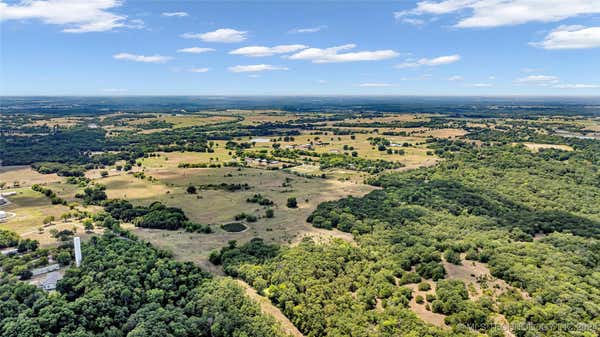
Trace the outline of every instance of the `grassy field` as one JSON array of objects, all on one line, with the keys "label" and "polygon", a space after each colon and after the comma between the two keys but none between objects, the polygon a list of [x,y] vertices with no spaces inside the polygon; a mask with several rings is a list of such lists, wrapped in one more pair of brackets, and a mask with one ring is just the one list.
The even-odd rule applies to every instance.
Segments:
[{"label": "grassy field", "polygon": [[165,114],[152,118],[148,118],[133,120],[127,123],[132,126],[134,126],[141,124],[144,124],[155,121],[162,121],[173,124],[173,128],[181,128],[195,126],[202,126],[220,123],[230,121],[236,120],[236,118],[232,116],[217,116],[195,115],[171,115]]},{"label": "grassy field", "polygon": [[228,154],[232,151],[225,149],[225,141],[215,141],[214,153],[186,152],[169,152],[171,153],[160,152],[156,153],[161,156],[155,157],[143,158],[139,160],[145,169],[176,168],[181,163],[224,163],[229,161],[232,159],[232,155]]},{"label": "grassy field", "polygon": [[567,145],[555,144],[550,144],[530,143],[523,143],[527,149],[528,149],[533,152],[538,152],[542,149],[555,149],[567,151],[573,151],[573,148]]},{"label": "grassy field", "polygon": [[[235,168],[221,168],[217,169],[146,169],[147,173],[159,180],[153,183],[131,177],[115,177],[105,178],[103,182],[107,185],[107,194],[112,198],[125,196],[135,204],[147,204],[157,200],[169,205],[182,208],[192,221],[207,224],[215,224],[213,234],[194,234],[181,231],[169,231],[134,228],[130,226],[135,234],[161,247],[171,250],[181,259],[192,260],[210,268],[207,258],[210,251],[220,247],[230,240],[246,241],[254,237],[261,237],[269,242],[290,243],[309,233],[317,235],[337,235],[337,233],[317,230],[307,223],[306,219],[319,203],[329,200],[335,200],[348,195],[362,195],[374,189],[370,186],[321,178],[308,179],[280,171],[270,171],[247,168],[239,171]],[[234,192],[219,190],[200,190],[197,195],[187,194],[185,190],[188,185],[220,184],[224,182],[230,184],[247,183],[251,186],[251,190]],[[236,233],[222,230],[218,225],[233,221],[235,216],[242,212],[259,216],[258,222],[247,223],[248,230]],[[275,212],[274,218],[264,218],[266,207],[245,201],[255,193],[259,193],[275,202],[273,208]],[[298,201],[298,208],[292,209],[286,207],[287,197],[296,197]],[[285,181],[288,185],[283,187]]]},{"label": "grassy field", "polygon": [[36,184],[45,184],[60,181],[62,178],[54,174],[41,174],[35,171],[29,166],[0,166],[0,183],[7,183],[5,188],[20,187],[27,187]]},{"label": "grassy field", "polygon": [[[327,135],[317,135],[303,134],[295,137],[293,141],[277,141],[283,149],[287,146],[308,144],[313,143],[314,151],[318,153],[349,154],[353,151],[357,152],[359,157],[369,159],[382,159],[390,161],[398,161],[408,165],[418,163],[424,161],[427,157],[427,149],[424,143],[424,138],[412,137],[390,136],[382,136],[394,143],[399,144],[409,143],[408,147],[399,146],[390,148],[404,150],[406,154],[388,154],[384,151],[378,151],[377,147],[370,144],[369,137],[379,137],[373,134],[356,134],[353,139],[348,135],[341,136]],[[256,143],[256,146],[249,151],[259,149],[272,149],[273,142]],[[344,150],[344,145],[352,148],[355,150]],[[249,137],[244,141],[250,141],[255,137]],[[320,141],[323,145],[318,145]]]}]

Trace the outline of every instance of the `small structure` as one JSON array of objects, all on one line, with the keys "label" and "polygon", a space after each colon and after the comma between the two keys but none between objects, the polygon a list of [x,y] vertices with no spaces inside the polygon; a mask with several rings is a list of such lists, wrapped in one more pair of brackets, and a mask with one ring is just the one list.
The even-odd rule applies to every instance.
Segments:
[{"label": "small structure", "polygon": [[54,271],[49,273],[48,274],[44,280],[42,281],[40,285],[43,290],[48,291],[55,290],[56,288],[57,283],[61,278],[62,280],[63,274],[58,271]]},{"label": "small structure", "polygon": [[9,196],[13,196],[17,194],[17,192],[15,191],[11,191],[7,192],[4,192],[0,194],[0,196],[5,197]]},{"label": "small structure", "polygon": [[74,247],[75,257],[75,261],[76,267],[80,267],[82,259],[82,256],[80,244],[80,237],[74,237],[73,241]]},{"label": "small structure", "polygon": [[0,211],[0,220],[7,218],[7,213],[4,211]]},{"label": "small structure", "polygon": [[3,255],[7,255],[16,254],[18,253],[18,249],[16,248],[6,248],[8,249],[1,250],[0,253]]},{"label": "small structure", "polygon": [[35,276],[43,274],[52,272],[60,269],[60,268],[59,264],[53,264],[44,267],[32,269],[31,272],[32,272],[32,276]]}]

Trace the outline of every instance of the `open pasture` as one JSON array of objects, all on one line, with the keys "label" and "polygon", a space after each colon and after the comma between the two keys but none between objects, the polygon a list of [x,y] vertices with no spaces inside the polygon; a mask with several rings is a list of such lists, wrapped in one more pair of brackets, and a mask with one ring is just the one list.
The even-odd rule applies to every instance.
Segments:
[{"label": "open pasture", "polygon": [[35,184],[43,184],[57,182],[61,180],[62,178],[55,174],[41,174],[34,170],[29,166],[0,166],[0,183],[6,183],[4,188],[19,187],[28,187]]},{"label": "open pasture", "polygon": [[[431,157],[427,155],[428,150],[423,138],[395,136],[379,136],[375,134],[355,134],[354,136],[346,135],[317,135],[304,134],[294,137],[294,141],[277,141],[283,149],[296,145],[301,146],[301,145],[312,144],[312,151],[319,153],[344,154],[345,153],[350,154],[355,150],[360,158],[371,159],[381,159],[389,161],[397,161],[407,165],[417,164],[426,160]],[[393,150],[403,150],[405,154],[389,154],[385,151],[379,151],[376,145],[371,145],[369,139],[367,139],[373,137],[383,137],[389,140],[394,145],[388,147]],[[264,143],[257,143],[248,151],[253,151],[259,149],[272,149],[273,142],[266,142]],[[244,141],[251,141],[251,136]],[[405,142],[409,146],[403,146]],[[344,146],[348,146],[345,151]],[[271,137],[272,140],[277,137]]]},{"label": "open pasture", "polygon": [[[127,192],[127,198],[134,203],[146,205],[157,200],[169,205],[182,208],[193,222],[218,225],[212,226],[216,233],[208,234],[189,233],[182,231],[169,231],[137,228],[133,228],[135,234],[161,247],[171,250],[181,259],[195,261],[209,268],[207,260],[209,252],[222,246],[229,240],[244,242],[254,237],[263,237],[267,242],[290,243],[300,236],[312,233],[319,236],[328,234],[313,227],[305,221],[320,202],[334,200],[350,195],[364,195],[375,188],[371,186],[320,178],[308,179],[281,171],[270,171],[246,168],[239,171],[235,168],[220,168],[218,169],[186,169],[146,170],[147,173],[158,179],[158,183],[139,180],[134,189],[141,192],[134,194]],[[251,187],[249,190],[232,192],[221,190],[200,190],[195,194],[188,194],[185,190],[189,184],[200,185],[217,184],[221,183],[234,184],[248,183]],[[258,221],[246,223],[249,228],[242,232],[228,232],[220,228],[220,224],[234,221],[235,215],[242,213],[257,215]],[[258,193],[273,201],[275,216],[269,219],[264,216],[267,207],[252,203],[248,203],[246,199]],[[131,189],[122,182],[112,187],[107,184],[107,194],[111,197],[116,197],[115,187],[123,194]],[[293,209],[286,207],[286,202],[289,197],[297,197],[299,207]],[[149,192],[150,186],[163,189],[162,192]],[[140,184],[148,187],[140,188]]]},{"label": "open pasture", "polygon": [[214,153],[202,152],[157,152],[157,156],[139,159],[138,161],[141,162],[144,169],[158,169],[177,168],[180,163],[187,163],[196,164],[201,163],[212,164],[225,163],[231,160],[233,151],[226,149],[224,141],[215,141]]},{"label": "open pasture", "polygon": [[182,115],[178,114],[176,115],[162,114],[152,118],[146,118],[136,119],[128,122],[128,125],[133,126],[159,121],[173,124],[173,128],[181,128],[195,126],[203,126],[238,120],[233,116],[200,115]]}]

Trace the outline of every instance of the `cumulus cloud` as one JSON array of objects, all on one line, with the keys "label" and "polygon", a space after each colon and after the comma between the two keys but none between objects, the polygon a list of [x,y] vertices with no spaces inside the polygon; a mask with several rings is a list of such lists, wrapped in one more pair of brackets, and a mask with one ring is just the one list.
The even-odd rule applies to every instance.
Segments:
[{"label": "cumulus cloud", "polygon": [[289,59],[296,60],[308,60],[314,63],[330,63],[345,62],[368,61],[375,61],[393,58],[399,55],[398,53],[392,50],[361,51],[340,53],[342,51],[353,49],[357,46],[354,44],[348,44],[324,49],[316,48],[308,48],[289,56]]},{"label": "cumulus cloud", "polygon": [[370,82],[366,83],[362,83],[358,86],[363,87],[391,87],[392,85],[393,84],[378,82]]},{"label": "cumulus cloud", "polygon": [[290,30],[290,33],[315,33],[327,28],[327,26],[326,25],[321,25],[321,26],[302,28],[298,28]]},{"label": "cumulus cloud", "polygon": [[268,64],[257,64],[255,65],[239,65],[233,66],[228,68],[228,70],[235,73],[252,72],[272,71],[281,70],[288,70],[288,67],[270,65]]},{"label": "cumulus cloud", "polygon": [[545,75],[528,75],[530,76],[523,77],[516,80],[517,83],[526,84],[531,84],[546,85],[556,83],[557,83],[561,80],[559,78],[555,76]]},{"label": "cumulus cloud", "polygon": [[119,60],[126,60],[138,62],[151,63],[164,63],[172,59],[172,57],[157,55],[147,56],[143,55],[139,55],[128,53],[121,53],[113,55],[113,58]]},{"label": "cumulus cloud", "polygon": [[65,0],[35,0],[31,1],[23,1],[13,4],[8,4],[0,1],[0,21],[11,20],[23,20],[36,19],[48,24],[52,24],[66,26],[62,31],[68,33],[79,33],[108,31],[118,28],[140,28],[144,26],[142,20],[128,21],[127,16],[113,13],[111,10],[122,5],[122,1],[116,0],[89,0],[85,1]]},{"label": "cumulus cloud", "polygon": [[557,84],[559,85],[554,85],[553,88],[566,89],[583,89],[600,88],[600,85],[592,84]]},{"label": "cumulus cloud", "polygon": [[163,11],[162,16],[169,17],[187,17],[189,14],[187,12],[179,11],[177,12],[164,12]]},{"label": "cumulus cloud", "polygon": [[412,62],[405,62],[400,64],[395,67],[399,68],[413,68],[423,66],[437,66],[449,64],[454,63],[460,60],[461,56],[457,54],[453,54],[455,55],[450,55],[433,58],[422,58],[416,61]]},{"label": "cumulus cloud", "polygon": [[254,57],[258,57],[271,56],[277,54],[283,54],[295,52],[299,50],[307,48],[307,46],[299,44],[292,44],[290,45],[280,45],[272,47],[258,46],[252,46],[244,47],[233,50],[229,52],[229,54],[236,55],[240,55]]},{"label": "cumulus cloud", "polygon": [[186,48],[178,49],[177,52],[182,53],[190,53],[197,54],[215,51],[216,50],[212,48],[192,47],[188,47],[190,48]]},{"label": "cumulus cloud", "polygon": [[540,42],[531,43],[531,45],[549,50],[572,49],[583,49],[596,48],[600,47],[600,27],[587,27],[576,25],[568,26],[564,25],[553,30]]},{"label": "cumulus cloud", "polygon": [[[439,1],[428,0],[418,2],[416,8],[406,11],[394,12],[396,19],[427,14],[432,15],[439,15],[459,12],[462,17],[455,26],[461,28],[484,27],[492,27],[523,24],[530,22],[554,22],[581,15],[600,13],[600,1],[590,0],[447,0]],[[466,15],[461,15],[466,11],[470,13]]]},{"label": "cumulus cloud", "polygon": [[203,33],[185,33],[180,36],[188,39],[199,39],[206,42],[228,43],[232,43],[241,42],[247,39],[247,31],[239,31],[234,29],[228,28],[222,28],[214,31]]}]

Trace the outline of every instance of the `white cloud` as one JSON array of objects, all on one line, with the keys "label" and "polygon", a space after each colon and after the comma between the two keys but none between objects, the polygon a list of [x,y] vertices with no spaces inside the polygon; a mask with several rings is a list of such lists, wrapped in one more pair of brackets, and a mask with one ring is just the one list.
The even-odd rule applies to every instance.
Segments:
[{"label": "white cloud", "polygon": [[471,85],[472,87],[481,88],[486,88],[494,86],[490,83],[476,83]]},{"label": "white cloud", "polygon": [[417,2],[417,7],[412,10],[393,13],[397,19],[409,16],[416,16],[425,14],[438,15],[458,12],[462,13],[467,9],[470,13],[465,16],[461,15],[460,21],[454,26],[463,28],[480,27],[492,27],[522,24],[529,22],[554,22],[581,15],[600,13],[600,1],[594,0],[445,0],[441,1],[428,0]]},{"label": "white cloud", "polygon": [[550,32],[541,42],[531,43],[531,45],[542,48],[551,50],[568,49],[581,49],[596,48],[600,47],[600,27],[587,27],[575,25],[567,26],[563,25]]},{"label": "white cloud", "polygon": [[270,64],[258,64],[254,65],[239,65],[233,66],[228,68],[228,70],[235,73],[250,72],[274,71],[277,70],[288,70],[288,68],[287,67],[268,65]]},{"label": "white cloud", "polygon": [[368,83],[362,83],[358,86],[363,87],[390,87],[393,85],[388,83],[374,82],[370,82]]},{"label": "white cloud", "polygon": [[162,16],[169,17],[187,17],[189,14],[187,12],[179,11],[177,12],[164,12],[163,11]]},{"label": "white cloud", "polygon": [[295,52],[299,50],[307,48],[307,46],[299,44],[295,44],[291,45],[280,45],[272,47],[258,46],[252,46],[244,47],[230,51],[229,54],[236,55],[242,55],[246,56],[255,57],[271,56],[277,54],[282,54]]},{"label": "white cloud", "polygon": [[426,58],[422,58],[416,61],[412,62],[405,62],[396,66],[398,68],[413,68],[423,66],[436,66],[449,64],[454,63],[460,60],[461,56],[457,54],[452,55],[442,56],[430,59]]},{"label": "white cloud", "polygon": [[229,43],[233,43],[245,41],[247,37],[247,31],[239,31],[234,29],[226,28],[222,28],[211,32],[201,33],[185,33],[180,36],[188,39],[198,39],[202,40],[206,42]]},{"label": "white cloud", "polygon": [[452,76],[447,79],[447,80],[452,81],[459,81],[463,80],[463,77],[458,75],[454,75],[456,76]]},{"label": "white cloud", "polygon": [[189,67],[188,72],[197,73],[205,73],[209,71],[211,69],[209,68],[190,68]]},{"label": "white cloud", "polygon": [[404,23],[405,23],[417,26],[425,24],[425,21],[421,19],[413,18],[403,18],[400,20]]},{"label": "white cloud", "polygon": [[546,85],[554,83],[558,83],[560,80],[559,78],[555,76],[545,75],[528,75],[530,76],[523,77],[516,80],[517,83],[527,84],[531,84]]},{"label": "white cloud", "polygon": [[315,33],[327,28],[327,26],[326,25],[321,25],[321,26],[302,28],[298,28],[290,30],[290,33]]},{"label": "white cloud", "polygon": [[329,82],[325,80],[320,79],[322,80],[318,80],[317,83],[320,84],[326,84]]},{"label": "white cloud", "polygon": [[62,31],[69,33],[79,33],[108,31],[118,28],[140,28],[143,24],[140,25],[141,20],[127,21],[127,16],[113,13],[110,10],[122,5],[122,1],[118,0],[89,0],[85,1],[65,0],[34,0],[32,1],[24,1],[14,4],[8,4],[0,1],[0,21],[9,20],[20,20],[37,19],[47,24],[52,24],[66,26]]},{"label": "white cloud", "polygon": [[568,89],[585,89],[596,88],[600,88],[600,85],[592,84],[560,84],[558,85],[554,85],[553,88]]},{"label": "white cloud", "polygon": [[357,52],[338,53],[341,51],[352,49],[357,46],[354,44],[347,44],[324,49],[316,48],[308,48],[290,56],[289,59],[296,60],[308,60],[314,63],[328,63],[345,62],[368,61],[374,61],[387,59],[395,57],[399,55],[398,53],[392,50],[361,51]]},{"label": "white cloud", "polygon": [[211,48],[191,47],[187,48],[178,49],[177,52],[182,53],[190,53],[197,54],[215,51],[215,49]]},{"label": "white cloud", "polygon": [[151,63],[164,63],[172,59],[172,57],[157,55],[147,56],[143,55],[139,55],[127,53],[121,53],[113,55],[113,58],[119,60],[126,60],[138,62]]}]

